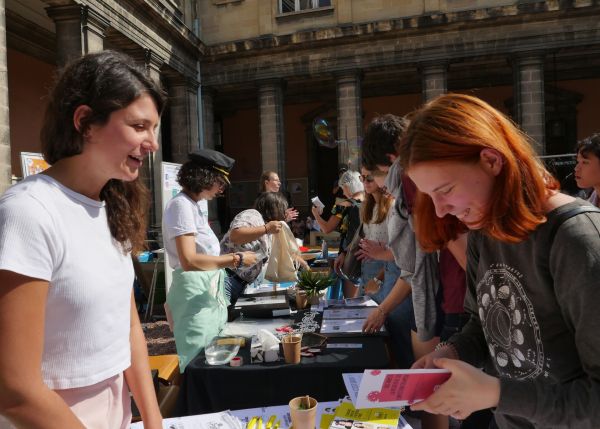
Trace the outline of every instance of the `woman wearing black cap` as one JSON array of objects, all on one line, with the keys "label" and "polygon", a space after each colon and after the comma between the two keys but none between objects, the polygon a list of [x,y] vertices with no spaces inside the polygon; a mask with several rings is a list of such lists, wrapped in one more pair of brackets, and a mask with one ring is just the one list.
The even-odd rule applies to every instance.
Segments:
[{"label": "woman wearing black cap", "polygon": [[256,261],[256,255],[252,252],[240,252],[221,255],[219,241],[210,226],[208,220],[208,214],[198,203],[202,200],[211,200],[223,192],[229,184],[229,173],[234,163],[233,159],[219,152],[208,149],[204,149],[189,155],[190,160],[183,164],[178,173],[177,181],[182,187],[182,191],[167,203],[163,217],[163,238],[170,265],[174,269],[180,268],[184,271],[199,271],[216,270],[222,268],[236,268],[241,265],[253,265]]},{"label": "woman wearing black cap", "polygon": [[227,320],[227,313],[231,292],[224,268],[235,269],[256,264],[257,257],[254,252],[234,252],[221,255],[219,241],[209,225],[207,210],[198,203],[202,200],[210,200],[221,194],[229,183],[229,173],[234,163],[233,159],[217,151],[205,149],[189,155],[189,161],[183,164],[178,173],[177,181],[182,187],[182,191],[168,202],[163,217],[163,236],[165,248],[169,263],[173,270],[173,277],[167,296],[167,301],[173,321],[173,328],[180,366],[182,370],[208,343],[213,337],[218,335]]}]

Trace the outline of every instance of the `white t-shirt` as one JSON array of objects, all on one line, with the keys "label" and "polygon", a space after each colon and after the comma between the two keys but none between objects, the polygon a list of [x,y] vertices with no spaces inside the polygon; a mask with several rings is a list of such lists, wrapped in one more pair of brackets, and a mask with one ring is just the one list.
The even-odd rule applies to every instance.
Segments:
[{"label": "white t-shirt", "polygon": [[163,215],[163,238],[166,251],[168,255],[171,268],[176,269],[181,266],[177,252],[175,238],[179,236],[191,233],[195,234],[196,253],[217,256],[220,254],[220,248],[219,241],[209,224],[208,219],[208,212],[202,209],[201,205],[193,200],[185,192],[181,192],[168,202]]},{"label": "white t-shirt", "polygon": [[113,240],[108,226],[105,203],[90,199],[67,188],[46,175],[40,174],[29,177],[8,190],[0,199],[0,268],[50,282],[46,306],[42,373],[45,383],[53,390],[89,386],[120,373],[130,366],[130,319],[131,297],[134,275],[130,254],[122,252],[120,245]]},{"label": "white t-shirt", "polygon": [[[387,219],[389,216],[389,212],[385,219],[379,224],[375,223],[378,215],[379,205],[377,203],[374,207],[370,223],[363,223],[363,227],[364,235],[365,239],[371,240],[383,244],[387,246],[388,240],[388,230]],[[393,202],[390,211],[390,213],[393,209]]]}]

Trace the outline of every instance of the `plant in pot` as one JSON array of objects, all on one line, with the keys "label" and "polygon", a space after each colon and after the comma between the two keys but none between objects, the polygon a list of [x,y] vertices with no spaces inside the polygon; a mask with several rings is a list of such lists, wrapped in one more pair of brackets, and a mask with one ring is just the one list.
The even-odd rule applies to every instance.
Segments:
[{"label": "plant in pot", "polygon": [[334,277],[322,272],[305,270],[307,271],[299,271],[298,278],[296,285],[296,305],[298,309],[306,308],[308,304],[318,304],[319,297],[325,289],[334,284],[336,279]]}]

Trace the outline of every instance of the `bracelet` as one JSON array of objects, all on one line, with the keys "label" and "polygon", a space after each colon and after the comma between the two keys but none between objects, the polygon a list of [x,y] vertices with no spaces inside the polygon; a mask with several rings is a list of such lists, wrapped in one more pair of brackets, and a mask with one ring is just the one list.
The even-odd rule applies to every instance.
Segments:
[{"label": "bracelet", "polygon": [[243,253],[239,252],[238,252],[234,254],[238,256],[239,256],[240,260],[239,258],[239,264],[238,262],[237,268],[241,267],[243,264]]},{"label": "bracelet", "polygon": [[436,351],[440,350],[444,348],[448,348],[451,350],[454,359],[459,359],[458,350],[457,352],[455,345],[452,343],[447,341],[443,341],[439,343],[435,347],[434,351]]},{"label": "bracelet", "polygon": [[383,281],[376,277],[375,276],[372,280],[380,287],[383,285]]}]

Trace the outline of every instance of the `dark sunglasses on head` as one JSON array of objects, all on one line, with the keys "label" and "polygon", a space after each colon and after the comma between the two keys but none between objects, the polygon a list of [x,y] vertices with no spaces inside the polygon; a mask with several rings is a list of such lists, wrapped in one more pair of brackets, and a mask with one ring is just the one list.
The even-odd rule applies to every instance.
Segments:
[{"label": "dark sunglasses on head", "polygon": [[359,178],[361,182],[373,182],[374,180],[373,176],[371,174],[365,175],[361,175],[363,174],[359,175]]}]

